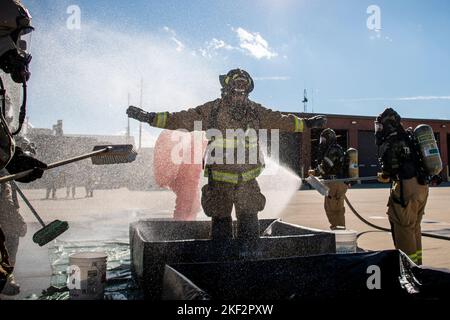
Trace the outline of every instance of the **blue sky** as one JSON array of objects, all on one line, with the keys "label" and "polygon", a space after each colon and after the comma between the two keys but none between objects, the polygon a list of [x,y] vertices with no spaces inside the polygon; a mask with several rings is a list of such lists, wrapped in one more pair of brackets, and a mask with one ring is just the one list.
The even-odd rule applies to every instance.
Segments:
[{"label": "blue sky", "polygon": [[[194,1],[148,1],[24,0],[32,15],[36,31],[33,37],[32,49],[33,59],[29,119],[35,126],[48,127],[58,119],[65,119],[66,132],[117,133],[124,130],[126,120],[123,115],[127,102],[127,92],[131,93],[132,103],[138,104],[140,78],[144,79],[144,104],[148,110],[179,110],[187,106],[194,106],[219,95],[218,75],[236,67],[247,69],[256,80],[256,87],[250,98],[267,106],[284,111],[301,111],[303,89],[307,88],[310,99],[309,111],[344,114],[377,115],[386,105],[393,106],[405,117],[450,119],[450,2],[444,0],[426,1],[328,0]],[[80,6],[81,30],[67,30],[66,23],[69,16],[66,11],[69,5]],[[381,15],[381,31],[369,30],[367,8],[371,5],[379,6]]]}]

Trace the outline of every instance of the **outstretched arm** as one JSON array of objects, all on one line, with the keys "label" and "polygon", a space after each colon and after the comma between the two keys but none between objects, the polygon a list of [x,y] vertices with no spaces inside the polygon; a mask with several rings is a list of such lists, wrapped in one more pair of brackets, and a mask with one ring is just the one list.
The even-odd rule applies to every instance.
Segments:
[{"label": "outstretched arm", "polygon": [[[203,105],[183,111],[170,113],[171,112],[162,112],[158,113],[152,112],[147,112],[137,107],[131,106],[127,109],[127,113],[128,117],[135,119],[141,122],[147,123],[152,126],[160,128],[172,130],[183,129],[188,131],[201,130],[206,130],[208,118],[213,106],[213,102],[209,102]],[[200,127],[195,126],[196,122],[199,122]]]},{"label": "outstretched arm", "polygon": [[268,129],[278,129],[285,132],[304,132],[305,129],[310,128],[322,128],[326,126],[326,122],[327,120],[325,116],[318,115],[311,118],[301,118],[296,116],[292,114],[287,115],[283,115],[281,112],[268,109],[261,106],[260,109],[260,120],[261,128]]}]

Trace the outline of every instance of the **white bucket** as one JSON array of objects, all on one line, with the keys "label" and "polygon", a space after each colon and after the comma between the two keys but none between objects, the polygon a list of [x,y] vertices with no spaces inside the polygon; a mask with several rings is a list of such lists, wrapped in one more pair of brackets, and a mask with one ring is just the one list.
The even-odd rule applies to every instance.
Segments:
[{"label": "white bucket", "polygon": [[81,253],[74,254],[69,257],[68,284],[70,299],[77,300],[102,300],[104,296],[104,292],[106,283],[106,278],[107,256],[104,252],[83,252]]},{"label": "white bucket", "polygon": [[357,232],[352,230],[337,230],[332,232],[335,234],[336,244],[336,253],[356,253],[357,245]]}]

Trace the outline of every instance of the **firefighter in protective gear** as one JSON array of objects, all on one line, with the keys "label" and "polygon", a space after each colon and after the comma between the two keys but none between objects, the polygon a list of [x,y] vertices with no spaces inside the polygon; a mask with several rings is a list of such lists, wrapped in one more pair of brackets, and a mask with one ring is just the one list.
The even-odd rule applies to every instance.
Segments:
[{"label": "firefighter in protective gear", "polygon": [[388,108],[376,118],[375,125],[375,133],[376,143],[378,147],[378,156],[382,171],[378,175],[381,181],[388,181],[392,182],[392,186],[388,204],[387,214],[390,222],[394,244],[396,248],[403,251],[417,264],[422,264],[421,221],[425,212],[425,208],[429,192],[428,186],[419,173],[420,172],[419,161],[415,147],[411,137],[401,124],[401,118],[396,111],[391,108]]},{"label": "firefighter in protective gear", "polygon": [[[31,17],[26,8],[17,0],[0,0],[0,70],[9,76],[14,83],[22,84],[24,91],[24,98],[26,95],[26,82],[29,80],[30,74],[28,67],[32,57],[26,51],[26,42],[21,38],[32,31],[31,22]],[[45,164],[25,153],[19,147],[15,147],[15,143],[6,118],[8,98],[4,80],[0,74],[0,170],[2,175],[11,174],[32,169],[34,169],[33,173],[17,181],[24,182],[29,182],[41,177],[43,173],[42,169],[47,168]],[[0,293],[6,284],[10,286],[14,284],[12,274],[13,269],[10,263],[5,241],[8,241],[0,227]],[[25,100],[22,105],[19,122],[22,123],[25,118]],[[19,129],[14,134],[18,133]]]},{"label": "firefighter in protective gear", "polygon": [[[259,238],[259,231],[258,212],[264,209],[266,200],[260,189],[256,179],[262,172],[264,165],[263,158],[259,152],[259,132],[263,129],[276,129],[286,132],[302,132],[308,128],[325,126],[326,118],[320,115],[310,119],[303,119],[293,115],[284,115],[280,112],[270,110],[255,102],[251,101],[248,97],[254,86],[253,80],[245,70],[235,69],[219,77],[222,88],[221,98],[206,103],[195,108],[173,113],[164,112],[158,113],[148,113],[136,107],[129,107],[127,111],[128,116],[156,127],[173,130],[184,129],[189,131],[198,130],[206,131],[208,143],[205,174],[208,178],[208,184],[203,187],[201,201],[205,214],[212,217],[211,238],[223,240],[232,239],[232,220],[231,215],[234,204],[237,220],[237,239],[250,240]],[[244,149],[245,159],[241,159],[243,154],[239,152]]]},{"label": "firefighter in protective gear", "polygon": [[[320,136],[319,153],[318,165],[314,170],[310,170],[309,174],[317,176],[322,176],[323,179],[330,180],[345,178],[345,153],[342,147],[337,142],[337,137],[335,131],[329,128],[323,130]],[[341,228],[345,228],[345,213],[344,198],[349,186],[343,182],[335,181],[331,181],[326,183],[329,188],[329,195],[325,197],[324,204],[325,211],[329,222],[330,222],[330,229],[335,230]]]},{"label": "firefighter in protective gear", "polygon": [[[0,0],[0,70],[11,77],[14,83],[22,84],[26,88],[26,82],[30,79],[29,64],[31,60],[31,55],[26,52],[26,41],[21,38],[35,30],[31,25],[31,17],[29,13],[19,0]],[[46,165],[23,152],[20,148],[16,147],[9,127],[10,125],[6,119],[8,108],[16,108],[19,106],[11,106],[7,105],[9,100],[7,96],[8,93],[4,85],[6,80],[0,77],[0,97],[1,103],[0,122],[0,169],[5,167],[11,174],[35,168],[34,172],[24,178],[17,181],[22,182],[30,182],[41,177],[44,169]],[[20,122],[25,118],[25,113],[21,111]],[[21,107],[25,110],[25,101]]]}]

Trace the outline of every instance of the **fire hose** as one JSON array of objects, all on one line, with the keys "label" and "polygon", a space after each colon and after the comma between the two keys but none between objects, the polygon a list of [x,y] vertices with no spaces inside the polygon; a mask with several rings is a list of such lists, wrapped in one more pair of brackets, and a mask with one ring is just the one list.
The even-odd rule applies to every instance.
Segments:
[{"label": "fire hose", "polygon": [[[328,197],[329,188],[323,183],[327,180],[322,180],[314,176],[310,176],[306,179],[307,183],[321,194]],[[374,224],[370,222],[361,216],[356,210],[350,202],[346,196],[344,198],[348,206],[356,217],[361,221],[367,225],[373,228],[378,230],[378,232],[392,232],[391,228],[385,228]],[[434,234],[427,232],[422,232],[421,235],[426,237],[443,240],[450,241],[450,237],[441,235]],[[357,177],[359,178],[336,179],[332,181],[340,181],[345,182],[363,180],[367,181],[370,180],[376,180],[377,177]],[[365,231],[357,235],[358,238],[364,234],[376,231]]]},{"label": "fire hose", "polygon": [[[380,231],[387,232],[392,232],[390,228],[385,228],[374,224],[370,222],[361,216],[356,210],[350,202],[346,195],[345,197],[345,201],[348,206],[357,218],[367,225]],[[426,232],[422,232],[421,235],[425,237],[433,238],[443,240],[450,241],[450,237],[447,237],[442,235],[438,235]],[[358,238],[364,234],[371,232],[375,232],[373,231],[367,231],[360,233],[357,235],[357,239]]]}]

